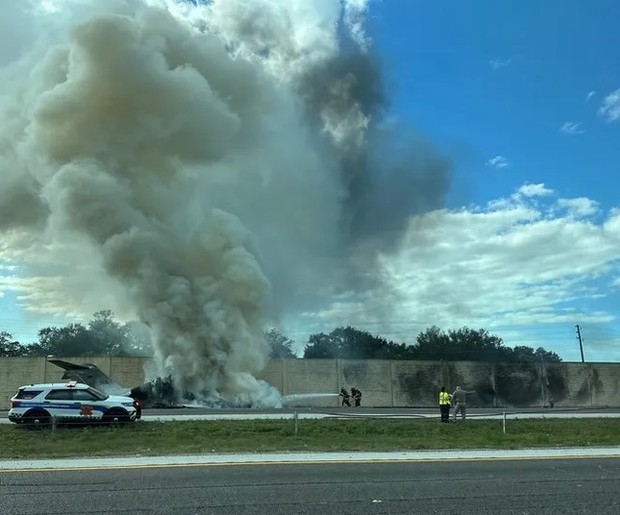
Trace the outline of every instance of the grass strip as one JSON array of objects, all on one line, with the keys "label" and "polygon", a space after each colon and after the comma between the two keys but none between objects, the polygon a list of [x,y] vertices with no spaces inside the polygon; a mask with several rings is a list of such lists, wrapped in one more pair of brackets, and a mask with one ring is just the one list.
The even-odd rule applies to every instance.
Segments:
[{"label": "grass strip", "polygon": [[250,420],[155,422],[141,422],[124,427],[74,427],[35,431],[12,425],[0,425],[0,459],[145,455],[284,452],[305,451],[395,451],[437,449],[514,449],[518,448],[620,445],[620,434],[618,420],[602,418],[598,419],[560,419],[508,420],[506,435],[502,431],[501,421],[472,420],[464,424],[444,424],[429,420],[387,420],[383,419],[349,420],[299,420],[298,433],[292,420]]}]

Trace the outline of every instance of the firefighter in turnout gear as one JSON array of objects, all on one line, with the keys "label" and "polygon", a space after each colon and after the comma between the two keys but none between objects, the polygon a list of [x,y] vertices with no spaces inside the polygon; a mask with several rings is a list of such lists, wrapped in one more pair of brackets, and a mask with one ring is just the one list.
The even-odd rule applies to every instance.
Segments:
[{"label": "firefighter in turnout gear", "polygon": [[342,387],[339,394],[342,399],[341,402],[341,406],[344,406],[351,407],[350,400],[350,395],[348,391],[343,387]]}]

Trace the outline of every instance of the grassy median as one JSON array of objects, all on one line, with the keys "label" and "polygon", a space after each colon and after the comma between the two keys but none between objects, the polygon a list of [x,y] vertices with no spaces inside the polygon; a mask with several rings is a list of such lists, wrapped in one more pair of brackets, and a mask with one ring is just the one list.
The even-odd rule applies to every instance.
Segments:
[{"label": "grassy median", "polygon": [[393,451],[435,449],[514,448],[551,446],[595,446],[620,445],[619,420],[603,418],[599,419],[568,419],[508,420],[506,435],[499,421],[470,420],[465,424],[443,424],[429,420],[299,420],[296,435],[294,420],[197,421],[179,422],[141,422],[124,427],[87,427],[32,431],[20,426],[0,425],[0,459],[27,458],[217,453],[246,453],[300,451]]}]

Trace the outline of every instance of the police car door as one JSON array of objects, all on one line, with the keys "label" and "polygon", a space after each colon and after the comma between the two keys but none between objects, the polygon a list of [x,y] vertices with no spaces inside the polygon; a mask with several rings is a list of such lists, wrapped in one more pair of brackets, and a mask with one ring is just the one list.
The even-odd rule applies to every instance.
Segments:
[{"label": "police car door", "polygon": [[82,420],[96,420],[102,417],[104,409],[101,405],[101,401],[91,392],[85,389],[75,389],[73,392],[73,399],[79,402],[80,407],[77,414]]},{"label": "police car door", "polygon": [[68,388],[59,388],[61,387],[52,389],[45,397],[44,404],[45,409],[54,417],[58,419],[67,419],[75,417],[78,412],[79,414],[79,406],[77,410],[73,399],[72,390]]}]

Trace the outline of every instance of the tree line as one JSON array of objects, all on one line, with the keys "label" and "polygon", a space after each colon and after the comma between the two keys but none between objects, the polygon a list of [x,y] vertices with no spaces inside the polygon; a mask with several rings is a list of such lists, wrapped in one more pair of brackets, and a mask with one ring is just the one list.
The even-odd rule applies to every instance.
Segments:
[{"label": "tree line", "polygon": [[473,329],[466,327],[446,332],[435,326],[433,326],[418,334],[413,344],[397,343],[351,327],[338,328],[328,334],[322,333],[311,335],[304,351],[304,358],[414,360],[488,361],[507,362],[527,361],[561,362],[561,358],[555,353],[540,347],[536,349],[526,346],[507,347],[501,337],[491,334],[485,329]]},{"label": "tree line", "polygon": [[[339,359],[425,360],[524,362],[560,362],[561,358],[555,353],[540,347],[536,349],[526,346],[507,347],[500,336],[493,335],[484,329],[473,329],[466,327],[456,330],[444,331],[434,326],[418,334],[412,344],[398,343],[349,326],[337,328],[329,333],[310,334],[301,358]],[[130,322],[123,324],[115,320],[112,312],[107,310],[95,313],[87,324],[72,323],[62,327],[48,327],[38,330],[38,342],[24,344],[16,341],[9,332],[0,332],[0,357],[44,356],[67,357],[111,356],[151,356],[152,350],[149,333],[141,324]],[[277,329],[270,329],[264,333],[272,358],[298,358],[294,350],[294,341]]]},{"label": "tree line", "polygon": [[72,323],[62,327],[48,327],[38,330],[38,342],[25,344],[15,340],[9,332],[0,332],[0,357],[48,356],[65,357],[114,356],[148,356],[153,354],[148,333],[140,324],[133,322],[122,324],[115,320],[112,311],[104,310],[94,314],[88,324]]}]

